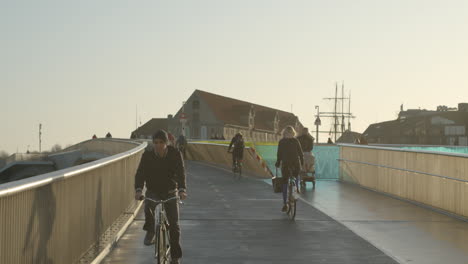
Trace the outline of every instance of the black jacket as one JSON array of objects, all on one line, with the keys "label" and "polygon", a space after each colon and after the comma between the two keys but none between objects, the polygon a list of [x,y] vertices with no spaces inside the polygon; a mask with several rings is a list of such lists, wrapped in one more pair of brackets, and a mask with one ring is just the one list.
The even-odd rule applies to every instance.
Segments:
[{"label": "black jacket", "polygon": [[234,136],[232,139],[227,151],[230,151],[233,146],[233,155],[241,159],[243,158],[243,154],[245,146],[245,144],[243,138],[239,138],[238,136]]},{"label": "black jacket", "polygon": [[314,141],[313,137],[307,134],[308,135],[302,135],[296,138],[298,139],[300,144],[303,151],[304,152],[311,152],[313,148],[313,141]]},{"label": "black jacket", "polygon": [[302,149],[299,142],[296,138],[284,138],[279,141],[277,155],[276,167],[279,167],[280,163],[282,163],[282,166],[291,166],[298,167],[304,164],[303,153]]},{"label": "black jacket", "polygon": [[180,191],[186,190],[186,180],[184,164],[181,154],[178,150],[171,146],[168,146],[166,157],[161,157],[157,156],[153,148],[146,150],[143,154],[137,171],[135,177],[135,189],[143,189],[145,184],[148,191],[155,193],[164,197],[169,193],[177,189]]}]

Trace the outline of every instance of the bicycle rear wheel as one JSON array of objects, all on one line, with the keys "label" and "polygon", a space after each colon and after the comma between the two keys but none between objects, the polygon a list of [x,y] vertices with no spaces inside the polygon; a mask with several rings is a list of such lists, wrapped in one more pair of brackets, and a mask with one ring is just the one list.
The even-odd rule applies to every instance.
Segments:
[{"label": "bicycle rear wheel", "polygon": [[295,185],[295,184],[293,185],[290,181],[288,188],[288,209],[287,213],[289,218],[292,220],[294,220],[296,215],[296,201],[294,193]]},{"label": "bicycle rear wheel", "polygon": [[242,175],[242,166],[240,162],[238,160],[236,163],[236,175],[238,179],[240,179]]}]

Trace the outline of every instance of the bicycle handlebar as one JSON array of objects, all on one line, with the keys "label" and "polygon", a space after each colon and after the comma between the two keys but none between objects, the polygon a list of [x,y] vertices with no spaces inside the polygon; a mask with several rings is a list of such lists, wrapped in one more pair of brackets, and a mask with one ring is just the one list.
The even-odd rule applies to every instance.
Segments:
[{"label": "bicycle handlebar", "polygon": [[146,197],[142,195],[140,198],[140,200],[148,200],[159,204],[160,203],[166,203],[172,200],[176,200],[175,199],[179,200],[179,203],[182,204],[184,203],[180,201],[180,197],[179,196],[175,196],[165,200],[156,200]]}]

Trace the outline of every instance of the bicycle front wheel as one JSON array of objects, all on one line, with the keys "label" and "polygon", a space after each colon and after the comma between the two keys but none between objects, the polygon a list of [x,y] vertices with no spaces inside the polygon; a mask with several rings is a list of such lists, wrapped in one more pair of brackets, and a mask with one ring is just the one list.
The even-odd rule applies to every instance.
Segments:
[{"label": "bicycle front wheel", "polygon": [[296,201],[294,193],[293,194],[295,186],[292,186],[294,185],[290,183],[289,185],[288,192],[288,205],[289,205],[287,213],[289,218],[292,220],[294,220],[296,215]]},{"label": "bicycle front wheel", "polygon": [[169,237],[168,230],[161,226],[157,229],[156,236],[155,246],[156,256],[156,263],[159,264],[169,264],[171,260],[170,259],[170,252]]}]

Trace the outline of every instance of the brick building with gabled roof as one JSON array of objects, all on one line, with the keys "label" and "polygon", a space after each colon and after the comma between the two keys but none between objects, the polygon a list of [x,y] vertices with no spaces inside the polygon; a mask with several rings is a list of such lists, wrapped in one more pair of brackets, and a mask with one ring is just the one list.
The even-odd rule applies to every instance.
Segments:
[{"label": "brick building with gabled roof", "polygon": [[414,109],[400,112],[398,119],[374,124],[370,125],[363,134],[367,139],[369,143],[386,144],[407,144],[430,145],[457,145],[464,146],[468,145],[468,137],[467,133],[468,127],[468,104],[464,103],[460,103],[458,108],[449,108],[450,110],[439,110],[444,107],[438,107],[438,111],[433,111]]},{"label": "brick building with gabled roof", "polygon": [[247,141],[255,141],[259,142],[274,141],[279,141],[282,129],[290,124],[299,132],[303,127],[297,116],[291,113],[215,94],[199,90],[195,90],[187,100],[184,106],[174,116],[170,115],[166,118],[153,118],[130,134],[134,138],[151,138],[151,136],[157,129],[165,129],[171,133],[176,137],[182,133],[182,126],[180,119],[183,112],[187,119],[185,126],[185,135],[191,139],[225,139],[230,140],[236,133],[241,132]]},{"label": "brick building with gabled roof", "polygon": [[282,129],[288,125],[293,126],[296,130],[300,131],[303,127],[297,116],[291,113],[215,94],[199,90],[195,90],[187,100],[184,106],[174,116],[170,115],[166,118],[153,118],[130,134],[132,138],[151,138],[151,136],[157,129],[164,129],[170,132],[176,137],[182,133],[182,126],[180,119],[183,111],[187,119],[185,126],[185,133],[187,138],[196,139],[226,139],[230,140],[237,132],[242,132],[246,140],[262,142],[279,140]]},{"label": "brick building with gabled roof", "polygon": [[297,116],[291,113],[219,95],[199,90],[195,90],[185,103],[184,109],[181,108],[174,116],[173,121],[169,123],[169,129],[173,134],[180,135],[182,126],[178,121],[183,110],[187,116],[187,120],[185,132],[188,138],[199,139],[231,139],[238,132],[242,132],[247,141],[275,141],[279,140],[281,130],[288,125],[292,126],[297,130],[302,129],[302,125]]}]

